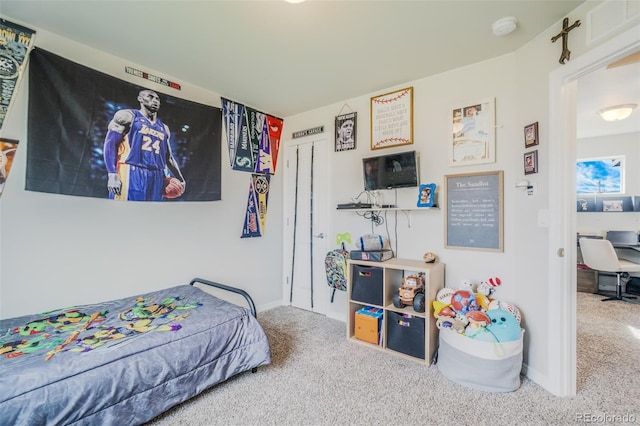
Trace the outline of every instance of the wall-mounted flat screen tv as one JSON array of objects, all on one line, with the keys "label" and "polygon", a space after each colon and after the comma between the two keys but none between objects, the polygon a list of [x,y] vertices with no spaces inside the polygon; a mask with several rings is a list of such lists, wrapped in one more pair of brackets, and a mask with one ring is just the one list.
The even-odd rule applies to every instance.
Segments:
[{"label": "wall-mounted flat screen tv", "polygon": [[405,152],[374,157],[364,158],[363,163],[364,188],[369,191],[373,190],[398,188],[405,187],[418,187],[418,175],[417,154],[415,150],[409,152]]}]

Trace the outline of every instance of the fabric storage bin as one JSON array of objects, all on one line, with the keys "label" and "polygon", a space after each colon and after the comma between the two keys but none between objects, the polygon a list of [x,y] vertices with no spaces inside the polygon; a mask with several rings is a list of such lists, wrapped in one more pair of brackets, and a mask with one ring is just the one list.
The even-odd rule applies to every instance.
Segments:
[{"label": "fabric storage bin", "polygon": [[353,275],[352,279],[351,300],[379,306],[383,306],[383,269],[378,267],[373,267],[358,265],[353,265]]},{"label": "fabric storage bin", "polygon": [[425,359],[425,319],[423,318],[391,311],[387,311],[387,348],[418,358]]},{"label": "fabric storage bin", "polygon": [[523,352],[523,340],[524,330],[521,331],[519,340],[508,342],[488,342],[476,340],[460,334],[450,329],[439,329],[439,344],[437,366],[444,376],[453,381],[464,386],[485,391],[498,392],[509,392],[518,389],[520,385],[520,373],[522,368]]},{"label": "fabric storage bin", "polygon": [[369,307],[368,306],[360,309],[354,314],[354,337],[367,342],[375,344],[381,344],[380,337],[383,314],[383,310],[379,308]]}]

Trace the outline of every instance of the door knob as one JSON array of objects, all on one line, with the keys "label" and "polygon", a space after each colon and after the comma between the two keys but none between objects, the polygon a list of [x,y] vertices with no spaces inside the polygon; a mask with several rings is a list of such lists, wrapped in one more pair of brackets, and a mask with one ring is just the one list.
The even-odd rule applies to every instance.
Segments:
[{"label": "door knob", "polygon": [[314,237],[322,239],[324,238],[324,233],[320,233],[316,235],[314,235]]}]

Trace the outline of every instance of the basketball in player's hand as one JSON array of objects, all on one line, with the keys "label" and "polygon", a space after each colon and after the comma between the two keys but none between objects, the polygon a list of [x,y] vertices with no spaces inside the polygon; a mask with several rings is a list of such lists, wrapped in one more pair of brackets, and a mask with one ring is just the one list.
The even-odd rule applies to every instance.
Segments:
[{"label": "basketball in player's hand", "polygon": [[163,181],[163,196],[168,199],[173,199],[178,197],[182,195],[184,191],[184,187],[181,181],[176,178],[172,177],[166,177]]}]

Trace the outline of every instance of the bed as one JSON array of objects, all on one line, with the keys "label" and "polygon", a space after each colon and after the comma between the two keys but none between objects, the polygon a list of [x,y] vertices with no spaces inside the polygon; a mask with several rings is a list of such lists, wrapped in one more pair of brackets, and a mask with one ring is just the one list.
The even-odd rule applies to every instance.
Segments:
[{"label": "bed", "polygon": [[[196,277],[188,284],[103,303],[71,307],[40,314],[0,320],[0,423],[13,425],[58,424],[112,424],[127,425],[140,424],[152,419],[168,409],[233,376],[271,362],[270,348],[266,335],[257,320],[255,306],[250,296],[242,290]],[[203,290],[207,285],[242,295],[249,306],[245,308],[218,298]]]}]

